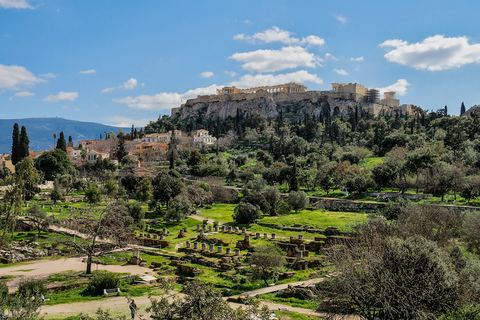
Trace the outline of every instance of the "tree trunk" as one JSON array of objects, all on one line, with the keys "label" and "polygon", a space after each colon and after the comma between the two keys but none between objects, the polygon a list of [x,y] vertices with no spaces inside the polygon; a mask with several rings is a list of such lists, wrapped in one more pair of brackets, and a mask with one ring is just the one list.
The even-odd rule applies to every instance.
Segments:
[{"label": "tree trunk", "polygon": [[92,273],[91,269],[92,263],[92,256],[89,254],[87,258],[87,263],[86,274],[90,274]]}]

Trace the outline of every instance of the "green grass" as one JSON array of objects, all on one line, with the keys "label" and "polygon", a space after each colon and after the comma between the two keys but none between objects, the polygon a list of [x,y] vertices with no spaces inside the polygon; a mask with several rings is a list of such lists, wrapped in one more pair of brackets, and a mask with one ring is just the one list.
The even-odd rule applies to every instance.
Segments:
[{"label": "green grass", "polygon": [[366,158],[360,161],[359,165],[363,168],[372,169],[376,166],[380,165],[383,163],[384,157],[373,157],[369,158]]},{"label": "green grass", "polygon": [[230,223],[234,221],[232,217],[232,215],[236,206],[235,204],[213,204],[211,209],[201,208],[200,207],[201,215],[201,216],[207,219],[213,219],[218,222],[225,223]]},{"label": "green grass", "polygon": [[303,226],[307,225],[316,228],[323,229],[330,226],[334,226],[339,228],[342,230],[348,230],[350,226],[362,221],[366,220],[367,214],[346,212],[335,212],[323,210],[317,210],[313,211],[303,210],[297,214],[293,213],[288,215],[276,217],[264,217],[258,222],[277,224],[284,226],[293,226],[295,223]]},{"label": "green grass", "polygon": [[293,297],[280,297],[276,295],[278,294],[272,293],[268,293],[266,294],[262,294],[256,297],[263,300],[265,300],[270,301],[276,303],[288,305],[294,307],[304,308],[307,309],[316,310],[318,306],[317,305],[314,301],[310,300],[306,300]]}]

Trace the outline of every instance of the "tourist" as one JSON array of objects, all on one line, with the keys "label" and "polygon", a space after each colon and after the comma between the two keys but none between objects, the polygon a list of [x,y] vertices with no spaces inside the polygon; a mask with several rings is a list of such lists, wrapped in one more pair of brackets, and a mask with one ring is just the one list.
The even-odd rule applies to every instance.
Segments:
[{"label": "tourist", "polygon": [[134,301],[133,298],[132,300],[129,307],[131,311],[131,318],[132,320],[134,319],[137,308],[137,306]]}]

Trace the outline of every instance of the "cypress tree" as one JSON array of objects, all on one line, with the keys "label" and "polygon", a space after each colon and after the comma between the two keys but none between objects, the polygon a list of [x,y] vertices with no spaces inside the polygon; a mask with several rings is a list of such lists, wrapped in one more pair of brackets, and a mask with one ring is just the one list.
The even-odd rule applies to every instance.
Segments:
[{"label": "cypress tree", "polygon": [[13,128],[12,139],[12,143],[11,160],[13,165],[20,161],[19,158],[20,138],[20,132],[18,123],[15,123]]},{"label": "cypress tree", "polygon": [[462,102],[461,107],[460,115],[462,115],[466,112],[466,108],[465,107],[464,102]]},{"label": "cypress tree", "polygon": [[57,144],[56,148],[65,151],[63,152],[67,152],[66,140],[65,139],[63,131],[61,131],[59,137],[58,141],[57,139]]},{"label": "cypress tree", "polygon": [[291,169],[290,184],[290,188],[289,192],[293,191],[297,191],[299,190],[298,179],[298,169],[296,159],[295,160],[293,166]]},{"label": "cypress tree", "polygon": [[26,130],[25,126],[22,126],[20,136],[18,152],[18,161],[20,161],[29,156],[29,139]]}]

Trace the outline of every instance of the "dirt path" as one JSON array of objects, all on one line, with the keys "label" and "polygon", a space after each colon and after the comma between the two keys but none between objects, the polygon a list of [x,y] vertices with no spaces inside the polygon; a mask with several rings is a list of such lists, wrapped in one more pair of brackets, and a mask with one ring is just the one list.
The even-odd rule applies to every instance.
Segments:
[{"label": "dirt path", "polygon": [[[7,282],[10,292],[15,292],[21,280],[25,278],[45,278],[50,275],[60,273],[68,270],[81,271],[86,270],[86,263],[81,261],[87,256],[82,255],[77,257],[52,260],[44,260],[10,267],[0,268],[0,275],[15,275],[17,277]],[[124,264],[126,265],[104,265],[98,264],[98,270],[104,270],[121,273],[142,274],[156,274],[151,269],[134,265]],[[93,263],[92,270],[97,270],[97,265]]]},{"label": "dirt path", "polygon": [[[45,319],[59,319],[74,315],[78,315],[81,311],[92,316],[98,308],[109,309],[112,315],[129,315],[128,302],[125,297],[111,297],[101,301],[81,302],[42,307],[42,313],[46,315]],[[309,309],[293,307],[286,305],[264,301],[262,301],[261,306],[265,305],[272,311],[279,311],[279,310],[291,312],[312,316],[321,317],[325,316],[325,314]],[[139,309],[139,313],[143,319],[150,319],[145,310],[150,304],[150,300],[145,296],[141,297],[135,297],[134,299]],[[235,309],[239,307],[244,307],[243,304],[229,302],[230,306]],[[359,320],[359,318],[354,316],[348,316],[343,320]],[[179,294],[180,298],[184,296],[183,294]]]},{"label": "dirt path", "polygon": [[[194,214],[194,215],[187,216],[189,217],[202,222],[206,219],[198,214]],[[210,224],[212,224],[216,221],[213,219],[208,219],[207,222]],[[220,221],[219,225],[222,224]]]},{"label": "dirt path", "polygon": [[[286,289],[290,286],[296,287],[299,286],[306,286],[315,284],[323,281],[327,279],[329,277],[325,277],[323,278],[317,278],[303,281],[290,283],[286,284],[281,284],[269,287],[262,288],[260,289],[242,293],[241,296],[248,296],[253,297],[262,294],[268,293],[275,292]],[[240,296],[232,296],[232,298],[236,298]]]}]

